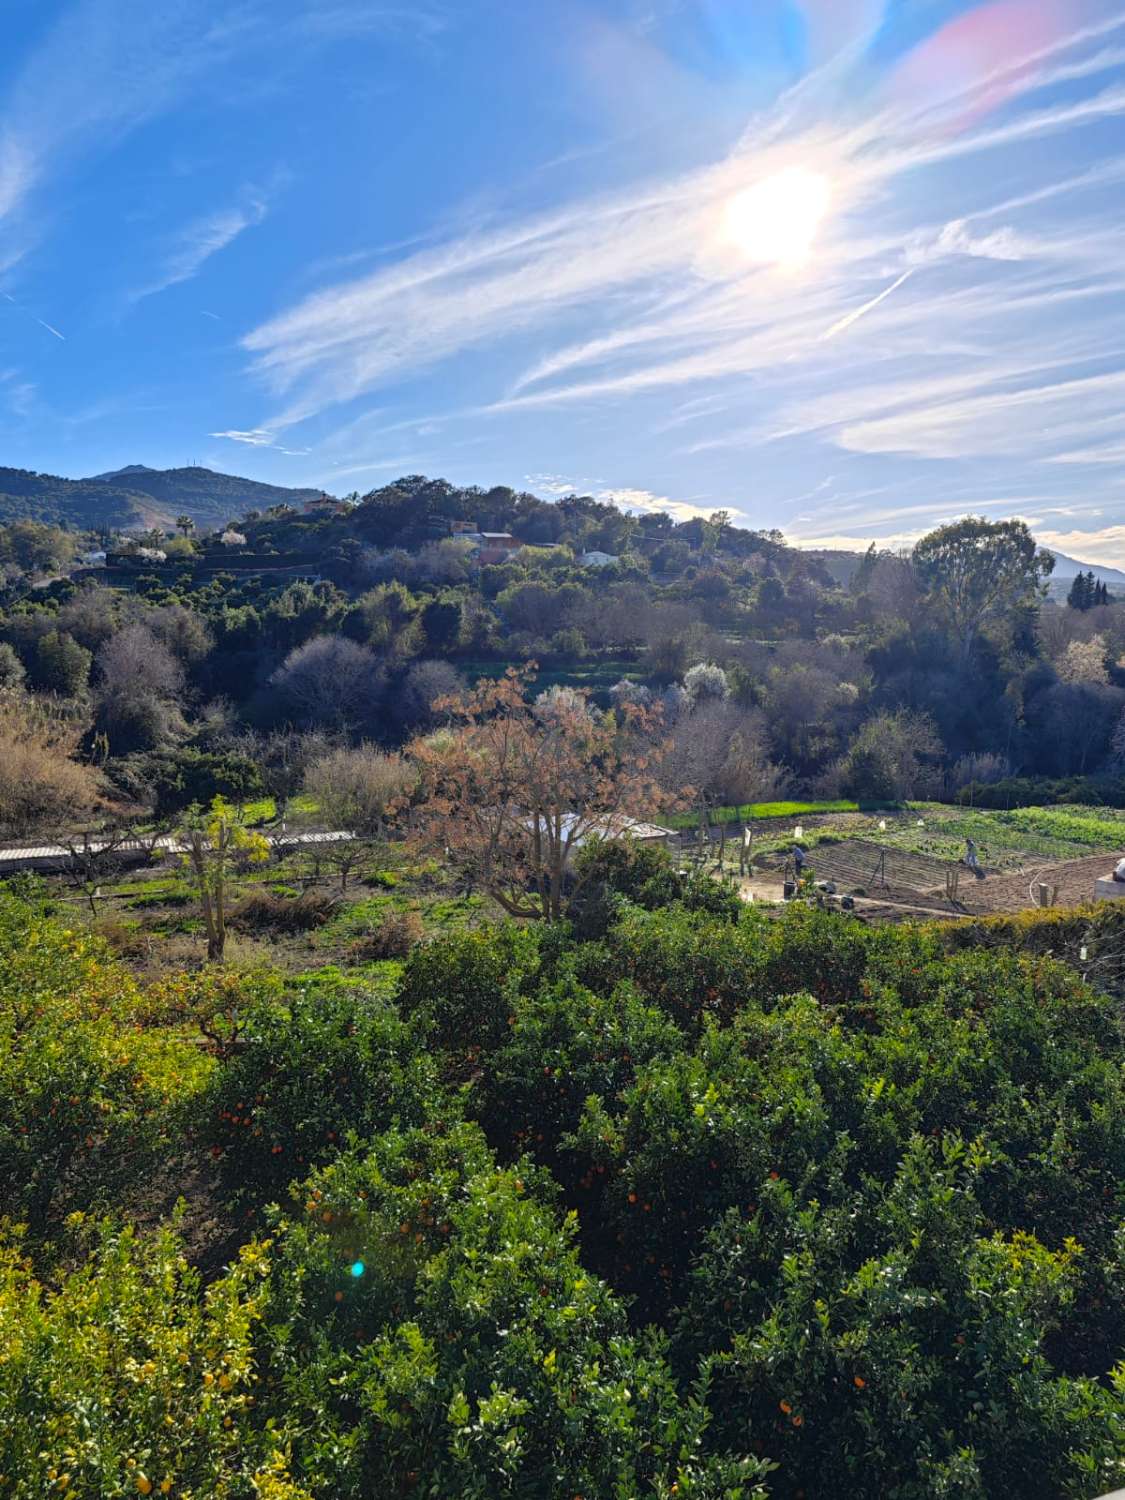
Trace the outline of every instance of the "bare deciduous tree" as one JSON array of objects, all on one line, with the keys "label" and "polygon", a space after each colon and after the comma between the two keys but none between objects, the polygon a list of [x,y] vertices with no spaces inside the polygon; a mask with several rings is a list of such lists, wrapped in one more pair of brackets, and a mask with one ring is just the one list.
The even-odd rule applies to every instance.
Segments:
[{"label": "bare deciduous tree", "polygon": [[664,748],[655,743],[653,716],[631,705],[622,709],[622,722],[593,710],[583,694],[570,699],[559,694],[535,705],[526,698],[534,673],[527,669],[479,686],[443,705],[456,726],[414,741],[407,750],[420,775],[415,835],[426,846],[442,849],[472,882],[488,892],[509,914],[556,922],[581,886],[581,876],[567,884],[571,855],[582,843],[594,838],[628,838],[632,819],[647,817],[672,800],[654,775]]},{"label": "bare deciduous tree", "polygon": [[286,710],[294,721],[339,732],[348,732],[366,719],[382,695],[382,677],[379,659],[372,650],[342,636],[316,636],[291,652],[271,680]]},{"label": "bare deciduous tree", "polygon": [[317,821],[367,837],[381,836],[385,831],[389,817],[413,785],[416,773],[410,763],[398,755],[385,754],[366,744],[355,748],[341,747],[323,754],[310,764],[304,775],[303,791],[317,803]]}]

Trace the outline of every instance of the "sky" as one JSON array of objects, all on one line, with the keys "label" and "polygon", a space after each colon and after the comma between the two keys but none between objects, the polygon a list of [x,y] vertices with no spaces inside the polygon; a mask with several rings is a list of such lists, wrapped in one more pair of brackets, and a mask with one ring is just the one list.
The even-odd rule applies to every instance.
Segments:
[{"label": "sky", "polygon": [[1125,566],[1125,4],[1096,0],[331,0],[0,0],[0,464],[80,477],[137,462],[164,468],[190,462],[273,482],[361,494],[410,472],[555,496],[578,490],[682,518],[719,509],[805,545],[901,547],[958,514],[1024,517],[1044,543],[1091,562]]}]

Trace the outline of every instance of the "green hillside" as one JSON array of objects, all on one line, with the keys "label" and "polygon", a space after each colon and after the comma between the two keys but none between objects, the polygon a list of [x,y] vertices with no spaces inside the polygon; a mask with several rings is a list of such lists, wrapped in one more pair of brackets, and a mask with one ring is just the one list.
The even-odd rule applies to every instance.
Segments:
[{"label": "green hillside", "polygon": [[322,493],[314,489],[289,489],[195,467],[162,471],[141,466],[132,466],[112,473],[76,480],[54,475],[0,467],[0,524],[27,519],[78,529],[171,526],[179,514],[189,514],[201,529],[222,525],[252,509],[264,510],[282,503],[298,506]]},{"label": "green hillside", "polygon": [[190,514],[198,525],[221,525],[252,510],[265,510],[280,504],[299,505],[324,493],[317,489],[293,489],[220,473],[200,466],[161,470],[138,465],[81,482],[111,487],[124,486],[130,491],[142,495],[146,506],[159,512],[171,523],[179,513]]},{"label": "green hillside", "polygon": [[142,526],[148,524],[152,506],[151,498],[126,486],[90,480],[70,480],[58,476],[0,467],[0,525],[19,520],[31,520],[78,529]]}]

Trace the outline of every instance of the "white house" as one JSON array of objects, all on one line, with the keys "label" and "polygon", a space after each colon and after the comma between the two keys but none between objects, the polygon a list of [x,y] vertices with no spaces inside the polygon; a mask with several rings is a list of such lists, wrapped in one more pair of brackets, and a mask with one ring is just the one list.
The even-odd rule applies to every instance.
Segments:
[{"label": "white house", "polygon": [[617,556],[598,550],[592,550],[581,555],[578,560],[580,565],[584,567],[601,568],[616,564],[620,560]]}]

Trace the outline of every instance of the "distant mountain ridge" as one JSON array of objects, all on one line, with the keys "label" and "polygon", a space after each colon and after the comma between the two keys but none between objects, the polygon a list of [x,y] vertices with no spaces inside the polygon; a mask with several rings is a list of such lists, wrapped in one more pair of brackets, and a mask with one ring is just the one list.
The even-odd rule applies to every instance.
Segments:
[{"label": "distant mountain ridge", "polygon": [[0,523],[30,519],[76,529],[122,529],[171,528],[179,515],[189,515],[201,530],[221,526],[253,509],[264,510],[281,503],[298,506],[325,493],[317,489],[280,487],[195,466],[163,470],[133,464],[108,473],[75,480],[53,475],[0,467]]},{"label": "distant mountain ridge", "polygon": [[1092,572],[1096,578],[1110,585],[1125,586],[1125,572],[1108,566],[1079,561],[1052,549],[1046,549],[1055,559],[1055,568],[1051,576],[1051,581],[1071,581],[1079,572],[1083,573]]}]

